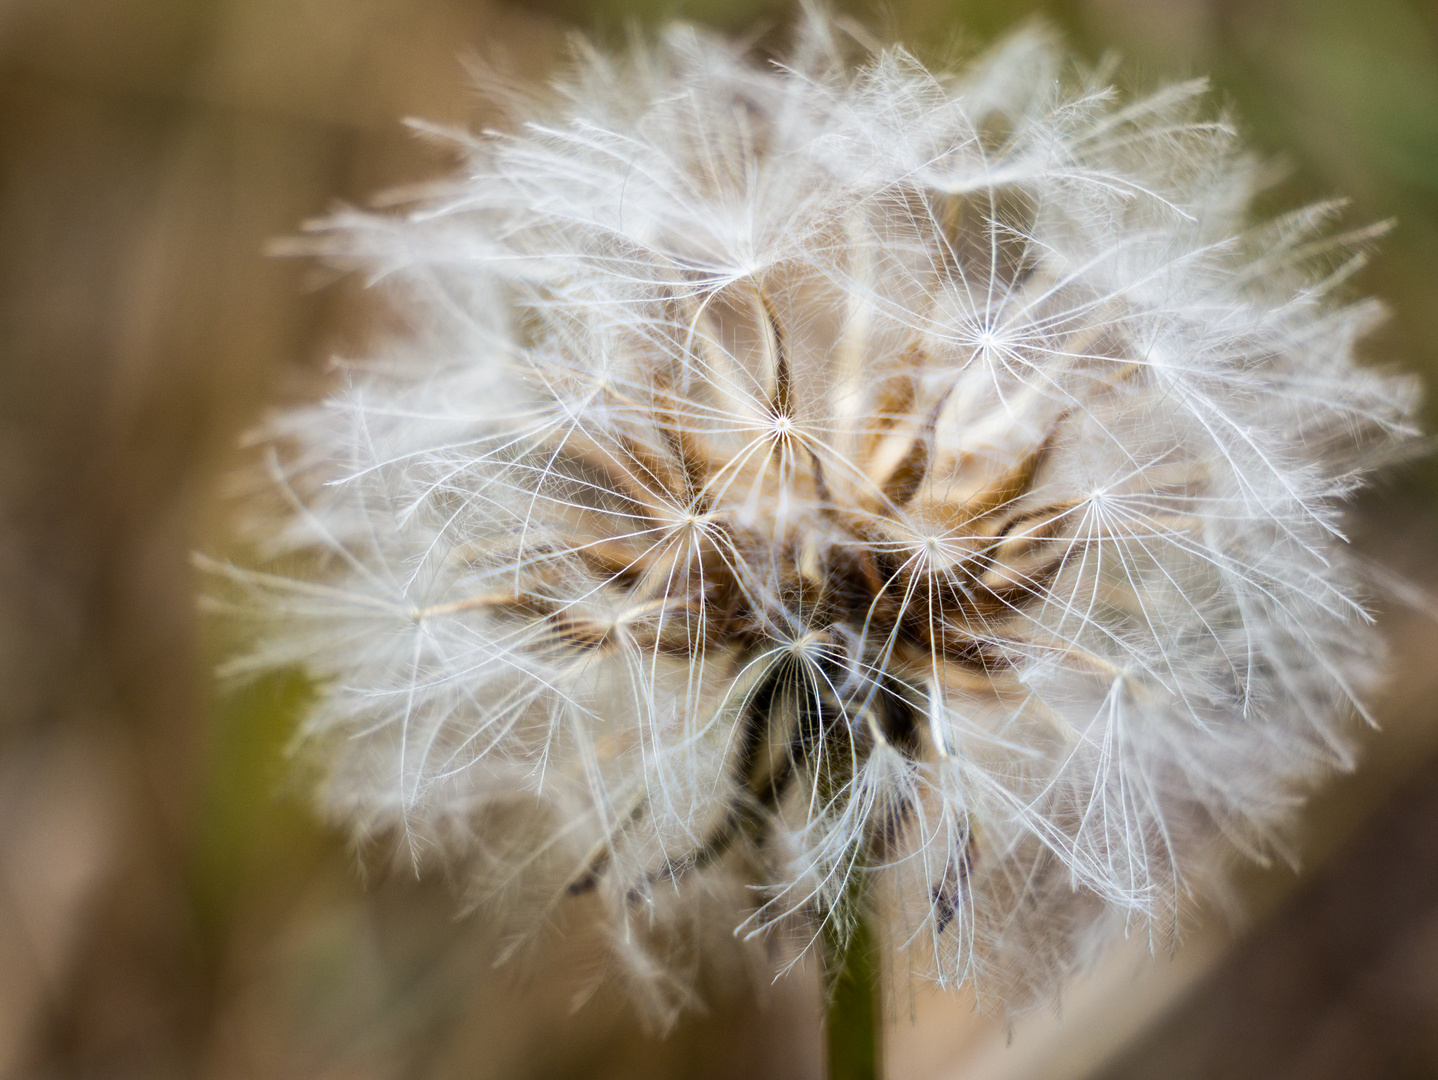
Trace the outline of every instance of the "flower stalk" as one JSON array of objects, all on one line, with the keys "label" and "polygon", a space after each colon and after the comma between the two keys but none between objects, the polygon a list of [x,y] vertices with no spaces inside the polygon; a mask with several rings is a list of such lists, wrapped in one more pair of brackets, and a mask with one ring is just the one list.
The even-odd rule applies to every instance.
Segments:
[{"label": "flower stalk", "polygon": [[848,934],[838,933],[832,921],[826,924],[823,935],[823,958],[827,974],[827,1005],[824,1021],[827,1080],[883,1080],[883,1017],[878,947],[870,915],[860,914]]}]

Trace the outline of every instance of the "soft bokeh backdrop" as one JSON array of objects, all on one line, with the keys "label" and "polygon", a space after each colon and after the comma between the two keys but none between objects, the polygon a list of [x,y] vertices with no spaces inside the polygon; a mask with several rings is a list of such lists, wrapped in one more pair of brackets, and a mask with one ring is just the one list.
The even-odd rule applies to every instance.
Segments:
[{"label": "soft bokeh backdrop", "polygon": [[[367,314],[355,283],[321,280],[302,263],[265,257],[265,243],[332,205],[445,170],[444,154],[408,135],[400,117],[482,126],[486,107],[467,87],[465,55],[531,78],[562,60],[572,26],[618,41],[630,26],[678,14],[776,44],[793,12],[769,0],[542,0],[0,0],[0,1077],[275,1078],[816,1077],[818,1002],[812,974],[710,997],[710,1007],[662,1043],[645,1038],[610,992],[576,1004],[566,956],[542,951],[526,972],[492,967],[497,946],[480,915],[457,919],[450,885],[366,866],[312,821],[285,768],[284,743],[306,700],[303,680],[276,678],[233,691],[211,681],[224,632],[198,617],[190,550],[227,551],[225,480],[243,459],[238,440],[266,405],[319,394],[329,355],[363,347]],[[1402,1077],[1438,1076],[1438,628],[1421,610],[1386,604],[1397,670],[1364,765],[1315,799],[1305,840],[1305,868],[1241,871],[1230,912],[1209,912],[1173,954],[1121,946],[1068,995],[1062,1017],[1034,1014],[1010,1030],[957,996],[896,987],[889,1070],[897,1078]],[[1371,358],[1438,376],[1438,14],[1431,0],[895,0],[844,8],[931,58],[971,50],[1025,17],[1049,17],[1090,60],[1116,48],[1135,87],[1206,72],[1257,148],[1289,166],[1272,205],[1348,193],[1354,222],[1397,218],[1362,286],[1389,299],[1395,318],[1371,344]],[[1360,544],[1425,587],[1438,583],[1434,468],[1417,464],[1392,477],[1357,508],[1352,529]]]}]

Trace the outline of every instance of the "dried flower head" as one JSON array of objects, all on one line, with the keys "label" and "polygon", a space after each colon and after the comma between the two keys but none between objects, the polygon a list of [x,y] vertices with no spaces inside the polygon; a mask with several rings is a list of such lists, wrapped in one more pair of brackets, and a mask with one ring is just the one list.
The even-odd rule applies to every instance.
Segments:
[{"label": "dried flower head", "polygon": [[1374,638],[1336,527],[1338,501],[1410,438],[1411,386],[1354,365],[1353,345],[1380,315],[1375,303],[1334,301],[1370,232],[1323,236],[1334,207],[1317,205],[1257,226],[1244,217],[1261,173],[1188,83],[1124,103],[1094,75],[1070,75],[1050,34],[1029,28],[960,72],[935,76],[897,48],[851,63],[831,21],[811,13],[788,66],[767,65],[687,26],[621,60],[586,51],[550,101],[510,100],[511,128],[461,140],[468,169],[402,215],[336,214],[309,244],[386,282],[409,327],[322,405],[277,420],[271,464],[287,510],[266,523],[264,550],[281,568],[225,570],[268,621],[242,668],[303,664],[321,691],[300,743],[323,772],[322,805],[362,836],[391,832],[460,862],[479,896],[531,926],[572,904],[599,914],[659,1014],[682,1002],[697,922],[752,935],[781,924],[809,937],[872,910],[904,967],[1018,1002],[1056,983],[1108,924],[1137,921],[1160,935],[1232,845],[1261,858],[1315,776],[1348,760],[1348,718],[1373,665]]}]

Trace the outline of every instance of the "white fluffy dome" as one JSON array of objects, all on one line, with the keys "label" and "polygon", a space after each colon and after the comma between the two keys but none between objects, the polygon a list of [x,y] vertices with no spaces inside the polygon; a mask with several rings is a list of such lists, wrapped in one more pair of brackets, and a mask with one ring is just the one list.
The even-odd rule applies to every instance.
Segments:
[{"label": "white fluffy dome", "polygon": [[348,372],[330,401],[275,423],[273,466],[285,509],[268,523],[258,569],[227,568],[242,612],[261,617],[254,650],[235,669],[303,665],[320,691],[301,743],[324,777],[319,799],[337,821],[450,857],[507,920],[537,927],[565,904],[600,916],[658,1016],[680,1005],[697,934],[790,927],[802,943],[872,910],[899,965],[1018,1003],[1055,984],[1106,926],[1136,922],[1164,935],[1226,847],[1264,853],[1315,776],[1347,761],[1347,728],[1376,646],[1335,522],[1337,503],[1411,437],[1412,387],[1354,365],[1353,346],[1380,314],[1373,303],[1334,300],[1367,235],[1325,236],[1327,205],[1257,225],[1246,219],[1258,172],[1190,83],[1130,101],[1068,69],[1054,40],[1028,29],[960,72],[931,74],[900,49],[852,62],[831,24],[811,17],[787,66],[763,64],[687,26],[622,59],[586,52],[547,103],[513,103],[510,127],[465,141],[466,171],[404,215],[339,214],[321,227],[318,248],[377,277],[412,330]]}]

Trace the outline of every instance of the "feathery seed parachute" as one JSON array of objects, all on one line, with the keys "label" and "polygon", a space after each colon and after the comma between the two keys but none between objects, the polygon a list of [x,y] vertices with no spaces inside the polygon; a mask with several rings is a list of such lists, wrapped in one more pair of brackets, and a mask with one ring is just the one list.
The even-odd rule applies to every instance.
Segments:
[{"label": "feathery seed parachute", "polygon": [[235,671],[302,665],[319,690],[299,746],[321,773],[320,803],[360,836],[396,835],[406,850],[447,856],[511,927],[537,927],[569,905],[600,919],[655,1017],[673,1016],[707,927],[749,938],[786,927],[800,946],[871,911],[898,966],[1017,1004],[1052,988],[1114,924],[1165,935],[1225,851],[1271,852],[1303,792],[1321,772],[1348,763],[1351,713],[1374,668],[1375,640],[1336,526],[1338,503],[1411,438],[1412,387],[1354,364],[1354,344],[1380,317],[1376,304],[1334,299],[1370,234],[1326,235],[1332,205],[1253,224],[1246,211],[1262,173],[1189,83],[1129,101],[1067,65],[1047,32],[1026,29],[961,71],[935,75],[897,48],[853,62],[831,22],[811,16],[786,66],[765,63],[687,26],[619,60],[589,50],[546,102],[512,100],[506,130],[463,139],[464,172],[402,214],[337,213],[310,246],[379,280],[410,328],[346,371],[330,400],[274,421],[271,460],[281,512],[266,520],[259,568],[220,567],[260,629]]}]

